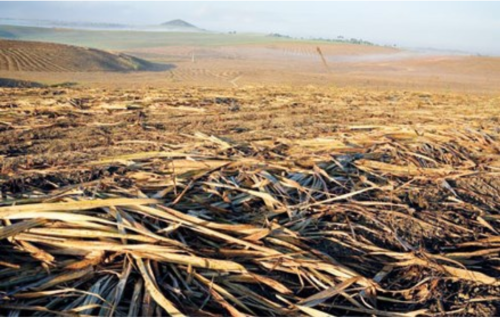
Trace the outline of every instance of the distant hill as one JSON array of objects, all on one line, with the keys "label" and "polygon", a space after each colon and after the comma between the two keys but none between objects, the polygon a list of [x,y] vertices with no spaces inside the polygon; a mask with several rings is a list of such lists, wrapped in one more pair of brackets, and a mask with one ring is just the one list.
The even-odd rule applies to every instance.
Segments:
[{"label": "distant hill", "polygon": [[13,71],[37,71],[60,72],[76,72],[99,71],[125,72],[136,71],[155,71],[169,69],[168,65],[157,64],[125,54],[116,54],[101,50],[60,44],[11,40],[0,40],[0,70]]},{"label": "distant hill", "polygon": [[[28,19],[20,19],[4,18],[0,17],[0,26],[23,27],[46,28],[50,28],[74,30],[115,31],[142,31],[147,32],[152,31],[156,32],[160,31],[167,32],[196,32],[207,31],[180,19],[173,20],[159,25],[147,25],[125,24],[100,22],[78,21],[50,20]],[[4,35],[1,37],[9,37],[9,34]]]},{"label": "distant hill", "polygon": [[172,20],[161,24],[162,27],[174,30],[183,31],[202,31],[202,29],[201,29],[196,26],[185,21],[180,19],[175,19],[177,20]]}]

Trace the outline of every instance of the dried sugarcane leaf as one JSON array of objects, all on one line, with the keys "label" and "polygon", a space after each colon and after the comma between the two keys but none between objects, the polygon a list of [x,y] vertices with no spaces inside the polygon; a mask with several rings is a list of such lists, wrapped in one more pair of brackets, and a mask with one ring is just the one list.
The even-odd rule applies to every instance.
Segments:
[{"label": "dried sugarcane leaf", "polygon": [[28,220],[16,223],[8,226],[2,227],[0,227],[0,240],[9,237],[16,235],[18,233],[23,232],[29,229],[37,226],[42,225],[46,222],[44,219],[30,219],[32,220]]},{"label": "dried sugarcane leaf", "polygon": [[135,260],[143,279],[144,279],[145,288],[151,295],[158,305],[162,307],[170,316],[175,317],[185,317],[174,305],[173,303],[168,300],[158,288],[154,278],[146,267],[142,259],[138,257],[134,257]]}]

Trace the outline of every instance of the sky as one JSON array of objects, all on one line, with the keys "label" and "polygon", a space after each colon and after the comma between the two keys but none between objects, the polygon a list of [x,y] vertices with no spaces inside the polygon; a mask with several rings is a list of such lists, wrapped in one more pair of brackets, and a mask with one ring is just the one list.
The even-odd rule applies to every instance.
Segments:
[{"label": "sky", "polygon": [[481,2],[477,1],[465,2],[412,2],[408,1],[390,2],[359,2],[349,1],[341,2],[283,1],[276,2],[268,1],[205,1],[201,2],[181,1],[157,2],[138,1],[90,2],[40,2],[0,2],[0,17],[4,18],[43,19],[65,21],[117,23],[124,24],[152,25],[175,19],[182,19],[207,30],[270,33],[279,33],[299,37],[316,37],[335,38],[340,35],[349,38],[359,38],[379,44],[415,48],[431,48],[445,50],[452,50],[491,55],[500,55],[500,2]]}]

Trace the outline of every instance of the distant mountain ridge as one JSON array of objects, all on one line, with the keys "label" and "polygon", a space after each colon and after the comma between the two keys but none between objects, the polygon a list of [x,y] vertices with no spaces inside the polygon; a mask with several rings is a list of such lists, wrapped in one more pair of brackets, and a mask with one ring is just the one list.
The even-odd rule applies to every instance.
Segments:
[{"label": "distant mountain ridge", "polygon": [[161,24],[161,27],[166,28],[173,30],[184,31],[204,31],[204,30],[192,24],[180,19],[176,19]]},{"label": "distant mountain ridge", "polygon": [[[137,25],[113,23],[96,22],[74,21],[44,20],[30,19],[16,19],[0,17],[0,25],[9,26],[29,27],[52,28],[70,29],[79,30],[108,30],[131,31],[148,31],[171,32],[205,32],[207,31],[183,20],[179,19],[172,20],[161,24],[151,25]],[[3,38],[10,38],[4,35]]]}]

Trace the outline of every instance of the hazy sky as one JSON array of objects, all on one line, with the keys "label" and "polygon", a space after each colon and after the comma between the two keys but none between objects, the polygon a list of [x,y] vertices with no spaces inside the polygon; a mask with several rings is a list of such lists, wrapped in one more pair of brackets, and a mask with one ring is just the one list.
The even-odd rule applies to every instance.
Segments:
[{"label": "hazy sky", "polygon": [[174,1],[170,2],[119,2],[0,2],[0,18],[50,19],[69,21],[104,22],[130,24],[157,24],[173,19],[184,19],[202,28],[215,31],[276,32],[296,36],[333,37],[340,36],[359,38],[381,44],[396,44],[400,46],[460,50],[475,53],[500,55],[500,2],[353,2],[314,2],[308,1],[286,2],[221,2],[217,1],[207,2]]}]

